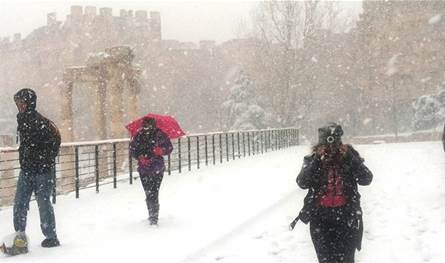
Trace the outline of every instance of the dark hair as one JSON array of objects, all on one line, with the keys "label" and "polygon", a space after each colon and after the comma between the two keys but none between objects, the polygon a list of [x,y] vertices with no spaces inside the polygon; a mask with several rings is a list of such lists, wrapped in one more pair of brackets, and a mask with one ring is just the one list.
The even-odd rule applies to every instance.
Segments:
[{"label": "dark hair", "polygon": [[156,124],[156,120],[153,118],[149,117],[145,117],[143,120],[143,126],[147,125],[151,125],[155,126]]}]

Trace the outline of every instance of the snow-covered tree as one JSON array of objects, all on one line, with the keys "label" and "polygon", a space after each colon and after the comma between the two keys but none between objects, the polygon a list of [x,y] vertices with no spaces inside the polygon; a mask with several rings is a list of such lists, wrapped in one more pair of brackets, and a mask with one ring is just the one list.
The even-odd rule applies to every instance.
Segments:
[{"label": "snow-covered tree", "polygon": [[418,98],[413,104],[415,112],[414,117],[414,127],[419,130],[423,129],[434,128],[440,125],[440,127],[445,119],[445,83],[439,86],[439,90],[437,94],[429,95],[424,95]]},{"label": "snow-covered tree", "polygon": [[240,70],[236,79],[230,89],[229,99],[222,104],[223,112],[227,113],[227,119],[226,126],[231,130],[245,130],[266,128],[267,125],[266,120],[266,112],[259,104],[253,90],[253,84],[247,75],[243,70]]}]

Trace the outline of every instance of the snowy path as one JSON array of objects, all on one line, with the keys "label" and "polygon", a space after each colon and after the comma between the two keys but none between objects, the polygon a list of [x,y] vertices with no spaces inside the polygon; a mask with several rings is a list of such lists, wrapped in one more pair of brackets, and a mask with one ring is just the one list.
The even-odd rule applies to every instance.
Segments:
[{"label": "snowy path", "polygon": [[[117,190],[102,188],[100,195],[88,190],[81,192],[81,198],[76,201],[72,195],[58,198],[56,209],[56,218],[62,246],[54,249],[44,249],[39,246],[42,237],[35,203],[31,204],[28,231],[31,240],[31,253],[13,258],[0,258],[1,262],[73,262],[98,260],[115,262],[125,260],[168,262],[215,262],[250,262],[254,260],[262,262],[312,262],[316,261],[307,226],[299,222],[293,232],[288,231],[288,225],[300,208],[305,192],[296,187],[295,178],[301,166],[302,158],[309,148],[303,146],[234,161],[230,163],[165,177],[161,191],[161,215],[159,228],[148,227],[144,196],[139,181],[133,185],[119,184]],[[445,205],[445,180],[443,173],[445,166],[445,157],[440,142],[376,145],[357,146],[376,178],[372,185],[360,189],[365,217],[365,232],[362,251],[356,255],[359,262],[444,262],[445,252],[442,248],[444,241]],[[0,212],[0,237],[11,233],[12,210],[8,208]]]},{"label": "snowy path", "polygon": [[[356,253],[357,262],[445,262],[445,251],[443,247],[445,240],[445,156],[441,143],[437,142],[422,143],[371,145],[356,146],[366,160],[366,163],[374,173],[374,181],[370,187],[361,187],[362,203],[364,211],[365,229],[362,252]],[[288,224],[293,218],[291,212],[301,200],[301,194],[297,193],[298,200],[288,200],[272,213],[230,240],[225,240],[224,244],[207,252],[201,259],[202,262],[209,262],[217,259],[223,262],[245,262],[250,261],[273,262],[316,262],[316,257],[310,240],[309,227],[299,222],[293,232],[287,231]]]}]

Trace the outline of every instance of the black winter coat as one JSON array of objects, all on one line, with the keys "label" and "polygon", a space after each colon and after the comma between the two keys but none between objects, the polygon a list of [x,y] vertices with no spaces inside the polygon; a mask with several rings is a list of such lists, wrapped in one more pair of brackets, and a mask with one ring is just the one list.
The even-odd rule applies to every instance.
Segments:
[{"label": "black winter coat", "polygon": [[[164,159],[163,159],[162,155],[168,155],[172,152],[173,148],[170,140],[166,134],[159,129],[157,127],[151,134],[146,132],[142,130],[133,138],[130,144],[130,153],[133,158],[137,159],[142,156],[147,158],[149,160],[149,164],[145,165],[138,164],[138,172],[143,173],[152,174],[161,171],[165,169]],[[154,148],[158,147],[162,150],[162,154],[158,156],[153,153]]]},{"label": "black winter coat", "polygon": [[[364,161],[353,147],[349,145],[341,145],[345,150],[342,158],[338,161],[343,171],[344,177],[344,190],[347,198],[347,202],[344,208],[348,214],[356,220],[359,225],[357,236],[357,248],[361,249],[361,240],[363,229],[362,215],[360,203],[360,196],[357,185],[368,185],[371,183],[373,176],[370,170],[364,165]],[[310,220],[316,220],[316,216],[320,216],[322,208],[317,205],[317,195],[320,191],[320,188],[323,183],[322,172],[322,162],[316,148],[312,154],[304,157],[304,164],[296,180],[298,185],[303,189],[309,189],[304,201],[304,206],[299,215],[300,220],[307,224]]]},{"label": "black winter coat", "polygon": [[26,112],[17,114],[18,130],[20,139],[19,154],[19,158],[22,171],[23,170],[30,173],[44,173],[50,171],[55,164],[55,159],[58,154],[61,142],[60,134],[54,123],[43,116],[35,110],[29,110]]}]

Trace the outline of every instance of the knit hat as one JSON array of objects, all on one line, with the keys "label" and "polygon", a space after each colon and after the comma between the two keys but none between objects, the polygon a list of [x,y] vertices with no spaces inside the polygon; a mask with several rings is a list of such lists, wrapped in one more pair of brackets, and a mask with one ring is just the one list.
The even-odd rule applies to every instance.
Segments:
[{"label": "knit hat", "polygon": [[331,144],[336,143],[334,144],[339,144],[343,141],[341,141],[341,137],[343,134],[343,130],[341,126],[337,124],[332,122],[333,123],[329,123],[325,126],[318,129],[319,139],[319,144]]},{"label": "knit hat", "polygon": [[28,108],[29,109],[34,110],[36,107],[37,97],[36,93],[33,90],[26,88],[18,91],[14,96],[14,101],[20,100],[25,102],[27,104]]}]

